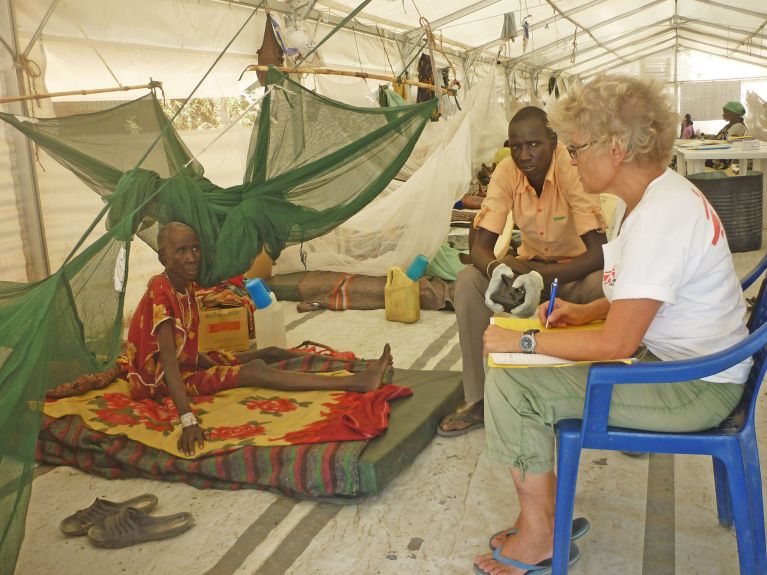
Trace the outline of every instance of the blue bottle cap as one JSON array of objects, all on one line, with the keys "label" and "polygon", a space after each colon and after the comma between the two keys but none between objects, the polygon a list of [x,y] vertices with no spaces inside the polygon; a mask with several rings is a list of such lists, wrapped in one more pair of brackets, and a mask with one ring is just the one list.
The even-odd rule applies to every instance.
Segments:
[{"label": "blue bottle cap", "polygon": [[251,298],[254,302],[257,309],[262,309],[268,307],[272,302],[268,289],[262,279],[258,278],[254,278],[246,281],[245,286]]},{"label": "blue bottle cap", "polygon": [[408,268],[405,274],[413,281],[418,281],[423,275],[427,267],[429,262],[428,258],[422,254],[418,254]]}]

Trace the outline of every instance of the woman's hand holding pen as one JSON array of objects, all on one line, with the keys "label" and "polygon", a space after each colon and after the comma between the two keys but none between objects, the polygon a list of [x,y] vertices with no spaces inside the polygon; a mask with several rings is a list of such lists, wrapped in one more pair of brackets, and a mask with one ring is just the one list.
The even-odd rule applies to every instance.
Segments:
[{"label": "woman's hand holding pen", "polygon": [[548,327],[565,327],[569,325],[583,325],[589,323],[594,319],[586,306],[565,301],[559,298],[555,298],[553,308],[550,314],[548,315],[549,302],[540,304],[538,308],[538,318],[541,324],[546,325],[548,321]]}]

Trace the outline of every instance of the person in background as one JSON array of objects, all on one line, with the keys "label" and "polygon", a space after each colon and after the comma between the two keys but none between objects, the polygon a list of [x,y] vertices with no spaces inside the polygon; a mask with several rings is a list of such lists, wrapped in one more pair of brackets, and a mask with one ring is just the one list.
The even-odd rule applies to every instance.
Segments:
[{"label": "person in background", "polygon": [[[513,278],[514,287],[524,287],[526,301],[510,313],[526,318],[534,313],[544,289],[557,277],[561,295],[582,304],[602,297],[601,270],[603,260],[602,245],[607,241],[599,196],[586,194],[566,148],[548,124],[546,113],[540,108],[530,106],[521,109],[511,120],[508,133],[511,156],[501,161],[493,173],[485,199],[470,234],[470,264],[457,275],[454,305],[456,312],[463,363],[463,384],[466,407],[444,418],[437,431],[442,436],[460,435],[483,425],[483,399],[485,364],[482,353],[482,335],[494,312],[504,309],[491,298],[505,278]],[[510,213],[522,234],[517,255],[506,254],[497,260],[494,246],[505,229]]]},{"label": "person in background", "polygon": [[[318,390],[371,391],[381,386],[385,372],[393,362],[387,343],[379,360],[372,362],[365,371],[345,377],[327,377],[322,375],[287,371],[270,367],[266,364],[304,354],[274,347],[239,354],[227,359],[227,352],[200,354],[198,345],[199,314],[193,283],[197,278],[201,259],[200,245],[195,231],[184,223],[170,222],[162,227],[158,235],[159,259],[166,269],[162,274],[152,277],[130,323],[127,341],[127,369],[131,396],[137,400],[171,396],[180,417],[182,432],[178,442],[179,451],[192,456],[196,446],[203,447],[204,437],[199,418],[192,411],[188,395],[213,395],[221,391],[237,387],[259,387],[287,391]],[[217,362],[211,357],[218,357],[231,361],[227,366]]]},{"label": "person in background", "polygon": [[[746,135],[747,129],[744,123],[744,117],[746,113],[745,107],[739,101],[729,101],[723,107],[722,117],[728,123],[715,135],[702,135],[705,139],[724,140],[734,137],[741,137]],[[732,161],[728,159],[722,159],[718,160],[706,160],[704,165],[720,170],[725,170],[731,165]]]},{"label": "person in background", "polygon": [[746,135],[747,129],[744,122],[744,117],[746,113],[745,107],[739,101],[730,101],[723,106],[722,117],[727,123],[720,130],[716,135],[703,135],[701,136],[708,139],[723,140],[733,137],[741,137]]},{"label": "person in background", "polygon": [[[557,102],[550,113],[552,125],[567,143],[587,193],[609,193],[619,196],[627,206],[617,237],[604,246],[603,298],[581,305],[557,298],[549,316],[545,304],[538,307],[539,320],[557,328],[605,320],[602,328],[592,331],[517,332],[490,325],[484,334],[484,353],[501,352],[541,353],[576,361],[595,361],[636,356],[642,361],[665,361],[694,358],[727,349],[748,337],[745,302],[721,222],[703,194],[682,176],[667,167],[676,134],[676,115],[661,83],[622,75],[601,75]],[[582,417],[589,365],[574,365],[559,368],[489,369],[485,389],[486,441],[489,457],[509,466],[520,507],[518,518],[510,526],[492,536],[490,546],[498,551],[475,557],[475,574],[518,575],[544,569],[552,555],[556,493],[554,424],[561,419]],[[616,385],[612,392],[608,425],[637,429],[671,432],[691,432],[717,426],[737,405],[753,361],[749,359],[704,379],[663,384]],[[574,529],[586,519],[574,520],[572,537],[582,536],[584,529]],[[569,563],[577,561],[581,552],[572,543]]]},{"label": "person in background", "polygon": [[507,138],[504,142],[501,148],[495,153],[493,161],[493,168],[499,164],[504,159],[511,155],[511,151],[509,141]]},{"label": "person in background", "polygon": [[681,124],[680,139],[695,139],[695,132],[693,126],[693,122],[690,114],[685,114],[684,118]]}]

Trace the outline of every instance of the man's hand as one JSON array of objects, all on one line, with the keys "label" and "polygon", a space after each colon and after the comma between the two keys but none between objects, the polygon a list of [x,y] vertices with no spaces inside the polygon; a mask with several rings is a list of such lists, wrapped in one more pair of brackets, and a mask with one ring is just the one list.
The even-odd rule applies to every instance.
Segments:
[{"label": "man's hand", "polygon": [[178,449],[183,453],[188,456],[194,455],[195,451],[195,444],[198,444],[201,450],[204,445],[204,434],[200,425],[192,425],[182,429],[182,433],[177,445]]},{"label": "man's hand", "polygon": [[485,302],[488,308],[495,312],[503,312],[504,310],[502,305],[492,300],[492,297],[500,287],[504,276],[511,279],[514,278],[514,273],[509,266],[501,262],[497,267],[495,267],[492,273],[488,287],[485,293]]},{"label": "man's hand", "polygon": [[510,311],[510,314],[517,317],[529,317],[534,315],[540,300],[540,296],[544,286],[543,278],[536,270],[529,273],[517,276],[512,285],[513,288],[522,288],[525,292],[525,299],[523,303]]}]

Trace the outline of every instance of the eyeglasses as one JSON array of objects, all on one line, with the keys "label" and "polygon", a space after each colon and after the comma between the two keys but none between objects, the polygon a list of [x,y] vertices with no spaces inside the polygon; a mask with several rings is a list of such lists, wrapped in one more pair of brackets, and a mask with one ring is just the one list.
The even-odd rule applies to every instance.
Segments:
[{"label": "eyeglasses", "polygon": [[591,145],[598,143],[602,139],[596,139],[598,140],[591,141],[578,146],[570,145],[567,146],[567,150],[569,154],[573,159],[577,158],[579,152]]}]

